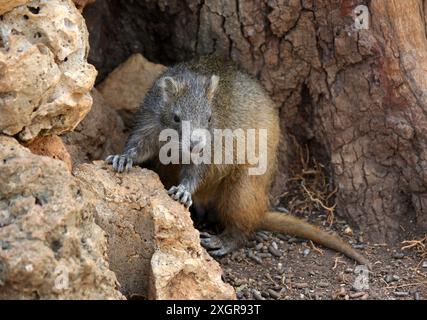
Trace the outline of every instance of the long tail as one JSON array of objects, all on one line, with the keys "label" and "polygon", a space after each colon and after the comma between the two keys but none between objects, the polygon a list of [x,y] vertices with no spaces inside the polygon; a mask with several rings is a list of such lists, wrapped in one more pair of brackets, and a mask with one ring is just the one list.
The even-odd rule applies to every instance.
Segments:
[{"label": "long tail", "polygon": [[319,244],[342,253],[358,262],[371,268],[371,265],[369,261],[348,244],[339,238],[328,233],[302,220],[287,214],[279,212],[268,212],[259,229],[281,233],[283,233],[311,240]]}]

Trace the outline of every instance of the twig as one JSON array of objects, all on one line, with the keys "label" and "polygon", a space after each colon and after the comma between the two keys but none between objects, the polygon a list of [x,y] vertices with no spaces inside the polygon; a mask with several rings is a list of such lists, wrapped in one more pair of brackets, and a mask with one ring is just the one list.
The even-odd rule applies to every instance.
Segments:
[{"label": "twig", "polygon": [[403,246],[404,245],[401,249],[401,250],[405,250],[414,248],[418,254],[419,254],[423,257],[425,257],[427,255],[426,244],[425,244],[427,241],[427,237],[426,235],[423,239],[417,240],[407,240],[402,242]]},{"label": "twig", "polygon": [[335,270],[337,268],[338,264],[338,263],[345,264],[346,264],[345,262],[341,261],[339,257],[336,257],[335,260],[334,265],[332,269],[333,270]]},{"label": "twig", "polygon": [[320,249],[316,247],[312,241],[310,240],[309,242],[313,250],[317,252],[321,255],[323,256],[324,254],[323,250]]},{"label": "twig", "polygon": [[427,284],[427,282],[416,282],[418,283],[405,284],[394,286],[390,286],[384,288],[386,289],[396,289],[405,287],[414,286],[422,285]]},{"label": "twig", "polygon": [[400,249],[403,250],[409,249],[414,247],[419,246],[423,249],[425,249],[425,244],[424,246],[423,242],[426,239],[420,240],[403,241],[402,244],[408,244]]}]

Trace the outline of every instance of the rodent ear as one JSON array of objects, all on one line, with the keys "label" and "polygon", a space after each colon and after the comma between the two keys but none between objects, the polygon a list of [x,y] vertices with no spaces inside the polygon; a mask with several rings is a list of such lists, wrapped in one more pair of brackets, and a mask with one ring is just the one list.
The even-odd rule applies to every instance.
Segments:
[{"label": "rodent ear", "polygon": [[161,89],[163,97],[165,101],[169,101],[179,95],[179,86],[178,82],[172,77],[168,76],[167,77],[161,78],[159,82],[159,85]]},{"label": "rodent ear", "polygon": [[206,93],[209,100],[212,100],[218,87],[219,81],[220,80],[219,76],[215,75],[212,75],[210,79],[208,80],[207,91]]}]

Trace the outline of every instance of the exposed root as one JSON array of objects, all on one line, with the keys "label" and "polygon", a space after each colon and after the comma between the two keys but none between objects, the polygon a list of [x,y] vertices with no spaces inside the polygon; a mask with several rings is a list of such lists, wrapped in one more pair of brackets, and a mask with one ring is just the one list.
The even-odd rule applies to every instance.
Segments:
[{"label": "exposed root", "polygon": [[342,261],[339,257],[336,257],[334,260],[334,267],[333,265],[332,270],[335,270],[338,266],[338,264],[346,264],[346,263]]},{"label": "exposed root", "polygon": [[333,183],[329,177],[325,166],[317,162],[310,154],[308,147],[299,145],[294,137],[292,140],[298,153],[299,163],[294,164],[290,169],[290,177],[286,182],[286,191],[276,199],[285,204],[289,212],[298,214],[305,213],[323,212],[327,214],[327,220],[329,225],[333,225],[336,205],[335,200],[335,195],[338,189],[333,187]]},{"label": "exposed root", "polygon": [[309,242],[312,249],[312,250],[317,252],[321,255],[323,256],[324,254],[323,250],[320,249],[316,247],[312,241],[310,240]]},{"label": "exposed root", "polygon": [[401,249],[402,250],[412,249],[416,251],[416,253],[423,257],[423,258],[427,256],[427,247],[426,249],[427,243],[427,234],[425,237],[419,240],[407,240],[402,242],[403,246],[404,245]]},{"label": "exposed root", "polygon": [[422,286],[427,285],[427,282],[417,282],[413,283],[410,283],[401,285],[389,286],[385,287],[385,289],[396,289],[409,287],[418,286]]}]

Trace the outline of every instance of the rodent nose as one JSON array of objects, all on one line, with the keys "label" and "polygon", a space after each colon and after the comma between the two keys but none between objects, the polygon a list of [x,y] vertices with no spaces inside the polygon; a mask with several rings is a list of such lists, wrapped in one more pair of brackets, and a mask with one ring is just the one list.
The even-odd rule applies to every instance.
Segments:
[{"label": "rodent nose", "polygon": [[190,151],[193,152],[193,150],[197,148],[200,151],[204,146],[204,141],[203,137],[199,137],[195,138],[193,137],[190,142]]},{"label": "rodent nose", "polygon": [[199,145],[200,141],[198,140],[194,140],[190,142],[190,151],[193,151],[195,147]]}]

